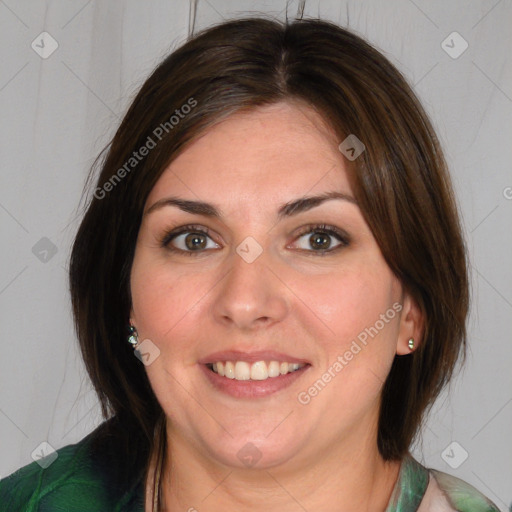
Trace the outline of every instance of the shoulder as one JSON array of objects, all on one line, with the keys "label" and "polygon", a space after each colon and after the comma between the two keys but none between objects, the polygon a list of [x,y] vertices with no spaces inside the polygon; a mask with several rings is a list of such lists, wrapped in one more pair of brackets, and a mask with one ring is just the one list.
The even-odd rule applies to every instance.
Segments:
[{"label": "shoulder", "polygon": [[441,494],[445,497],[452,509],[458,512],[500,512],[497,506],[489,499],[477,489],[463,480],[447,473],[433,469],[429,469],[431,476],[431,480],[434,480],[437,493]]},{"label": "shoulder", "polygon": [[136,491],[140,492],[140,488],[136,486],[122,489],[115,487],[109,476],[116,471],[118,465],[116,457],[99,457],[94,449],[93,443],[99,428],[77,443],[65,446],[46,456],[19,469],[0,481],[0,504],[11,512],[77,512],[102,510],[118,510],[118,506],[122,503],[126,506],[123,510],[132,510],[127,501],[138,504]]},{"label": "shoulder", "polygon": [[70,504],[68,500],[72,498],[71,503],[78,506],[81,496],[74,493],[78,490],[85,490],[89,496],[93,495],[96,500],[100,499],[101,487],[91,470],[89,456],[89,435],[78,443],[68,445],[46,456],[23,467],[0,481],[0,502],[10,511],[27,510],[25,511],[51,510],[60,511]]}]

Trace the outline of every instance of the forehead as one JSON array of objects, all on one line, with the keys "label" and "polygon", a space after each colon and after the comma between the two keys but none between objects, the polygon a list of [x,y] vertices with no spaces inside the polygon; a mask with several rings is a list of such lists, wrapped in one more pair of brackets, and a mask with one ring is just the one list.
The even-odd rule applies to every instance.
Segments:
[{"label": "forehead", "polygon": [[170,194],[189,199],[199,199],[222,205],[227,210],[245,208],[257,201],[260,207],[284,202],[295,195],[311,194],[334,190],[350,194],[351,190],[343,157],[339,151],[337,137],[319,114],[310,107],[282,102],[253,110],[234,114],[208,129],[179,155],[164,172],[149,195],[147,203],[150,204]]}]

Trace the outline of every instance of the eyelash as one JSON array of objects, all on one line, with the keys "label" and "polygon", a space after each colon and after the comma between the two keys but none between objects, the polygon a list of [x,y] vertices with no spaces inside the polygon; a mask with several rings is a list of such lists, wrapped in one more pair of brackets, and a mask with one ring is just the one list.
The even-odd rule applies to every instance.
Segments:
[{"label": "eyelash", "polygon": [[[325,224],[315,224],[307,226],[298,233],[295,237],[300,238],[306,234],[320,233],[337,238],[340,244],[332,249],[313,251],[302,249],[299,250],[312,253],[316,255],[323,256],[348,246],[350,242],[349,236],[343,231],[333,226]],[[197,225],[186,225],[172,231],[165,233],[160,242],[161,247],[165,248],[172,252],[183,254],[190,256],[196,256],[202,254],[206,249],[195,251],[186,251],[171,246],[170,243],[174,238],[186,233],[195,233],[207,236],[209,237],[210,230]]]}]

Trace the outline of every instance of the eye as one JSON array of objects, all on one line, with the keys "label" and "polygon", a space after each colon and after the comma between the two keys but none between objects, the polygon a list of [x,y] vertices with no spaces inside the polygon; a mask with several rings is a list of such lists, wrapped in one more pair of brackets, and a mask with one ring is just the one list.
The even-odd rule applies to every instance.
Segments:
[{"label": "eye", "polygon": [[[190,256],[200,255],[205,249],[214,249],[220,247],[210,238],[208,228],[204,228],[196,225],[186,225],[165,234],[160,243],[161,246],[171,251]],[[323,224],[306,226],[298,235],[299,242],[301,238],[305,238],[305,245],[309,245],[313,250],[303,246],[299,248],[300,250],[321,255],[333,252],[349,245],[350,241],[349,235],[345,232],[333,226]],[[338,244],[332,247],[332,238],[338,239]],[[208,246],[208,240],[212,242]],[[310,235],[307,239],[305,235]]]},{"label": "eye", "polygon": [[[193,225],[187,225],[165,234],[165,235],[161,241],[161,246],[166,248],[173,252],[177,252],[188,255],[196,255],[193,253],[200,253],[202,250],[207,249],[218,248],[218,245],[210,238],[208,229]],[[213,246],[208,246],[208,238],[213,244]]]},{"label": "eye", "polygon": [[[301,250],[318,253],[320,255],[338,250],[348,245],[350,241],[347,233],[333,226],[322,224],[320,225],[308,226],[298,234],[300,240],[301,238],[305,239],[305,245],[308,245],[314,249],[313,251],[309,251],[308,247],[300,247]],[[338,245],[332,247],[332,238],[334,237],[339,241]],[[305,238],[307,234],[309,237]]]}]

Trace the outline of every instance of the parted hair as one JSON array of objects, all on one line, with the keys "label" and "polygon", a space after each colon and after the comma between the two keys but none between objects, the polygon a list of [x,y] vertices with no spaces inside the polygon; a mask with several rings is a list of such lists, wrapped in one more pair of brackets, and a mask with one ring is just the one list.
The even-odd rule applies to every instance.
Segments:
[{"label": "parted hair", "polygon": [[366,150],[352,162],[346,162],[355,197],[389,267],[418,303],[424,316],[424,332],[417,349],[409,355],[396,356],[382,390],[377,445],[384,460],[401,460],[410,449],[436,397],[451,378],[460,355],[466,356],[466,320],[469,304],[466,248],[451,182],[439,142],[429,118],[404,77],[384,55],[359,36],[330,22],[314,19],[279,21],[264,17],[233,19],[203,30],[170,53],[150,75],[132,101],[113,138],[94,164],[89,179],[95,188],[85,201],[84,215],[72,247],[69,276],[75,326],[85,366],[99,399],[105,421],[97,432],[97,441],[121,458],[120,482],[134,476],[134,466],[145,472],[155,445],[155,431],[164,413],[150,385],[144,367],[127,342],[130,306],[130,272],[145,201],[160,175],[187,146],[210,127],[234,113],[284,101],[310,106],[320,114],[341,142],[352,133],[364,143]]}]

